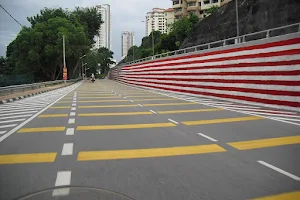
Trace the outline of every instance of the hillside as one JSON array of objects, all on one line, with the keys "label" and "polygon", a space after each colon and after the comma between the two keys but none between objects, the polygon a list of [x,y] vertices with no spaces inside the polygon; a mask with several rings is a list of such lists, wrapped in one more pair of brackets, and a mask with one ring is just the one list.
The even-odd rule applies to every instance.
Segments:
[{"label": "hillside", "polygon": [[[238,0],[239,4],[239,13],[240,35],[251,33],[263,30],[300,22],[300,0]],[[180,47],[183,48],[194,46],[236,36],[236,24],[235,1],[231,1],[218,9],[208,17],[197,23],[195,27],[184,41]]]}]

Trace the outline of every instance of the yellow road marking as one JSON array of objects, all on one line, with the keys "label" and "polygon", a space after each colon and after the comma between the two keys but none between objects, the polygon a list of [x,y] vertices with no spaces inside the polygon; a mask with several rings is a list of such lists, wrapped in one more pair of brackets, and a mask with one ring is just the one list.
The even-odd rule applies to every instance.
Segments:
[{"label": "yellow road marking", "polygon": [[251,117],[247,117],[231,118],[226,118],[218,119],[206,120],[190,121],[188,121],[180,122],[186,125],[199,125],[208,124],[225,123],[237,122],[244,121],[248,121],[264,119],[265,118],[253,116],[249,116]]},{"label": "yellow road marking", "polygon": [[202,112],[208,112],[217,111],[221,111],[225,109],[217,108],[213,108],[211,109],[203,109],[187,110],[178,110],[162,111],[155,111],[159,114],[170,114],[183,113],[187,113]]},{"label": "yellow road marking", "polygon": [[93,103],[100,102],[127,102],[130,100],[85,100],[83,101],[77,101],[80,102],[84,103],[83,102],[87,103],[91,103],[95,102]]},{"label": "yellow road marking", "polygon": [[77,130],[81,131],[86,130],[108,130],[125,129],[132,129],[149,128],[167,127],[172,127],[176,126],[175,124],[171,123],[153,123],[151,124],[133,124],[115,125],[108,125],[90,126],[79,126],[78,125]]},{"label": "yellow road marking", "polygon": [[146,107],[157,106],[168,106],[183,105],[187,105],[198,104],[196,103],[191,102],[189,103],[175,103],[161,104],[144,104],[142,105]]},{"label": "yellow road marking", "polygon": [[39,163],[50,162],[54,162],[56,157],[57,153],[37,153],[35,154],[18,154],[4,155],[0,155],[0,165],[3,164],[16,164],[33,163]]},{"label": "yellow road marking", "polygon": [[56,109],[67,109],[72,107],[70,106],[54,106],[49,108]]},{"label": "yellow road marking", "polygon": [[116,99],[114,98],[118,99],[116,98],[122,98],[120,96],[116,96],[106,97],[95,97],[91,96],[87,97],[80,97],[79,95],[79,99],[94,99],[92,98],[99,99],[110,99],[108,98]]},{"label": "yellow road marking", "polygon": [[165,97],[161,95],[157,96],[153,96],[155,95],[151,96],[125,96],[128,98],[138,98],[151,97],[155,97],[153,98],[160,97]]},{"label": "yellow road marking", "polygon": [[161,101],[159,100],[164,101],[177,101],[175,100],[179,101],[181,99],[167,98],[162,98],[160,99],[136,99],[133,101]]},{"label": "yellow road marking", "polygon": [[173,156],[190,155],[210,153],[223,152],[227,151],[226,150],[218,145],[214,144],[210,144],[212,145],[191,146],[177,147],[163,148],[141,149],[121,150],[99,151],[95,151],[79,152],[78,157],[78,161],[99,160],[105,160],[126,159],[141,158],[162,157]]},{"label": "yellow road marking", "polygon": [[122,113],[89,113],[79,114],[77,115],[81,117],[96,116],[116,116],[131,115],[150,115],[154,113],[150,112],[124,112]]},{"label": "yellow road marking", "polygon": [[65,127],[42,127],[38,128],[23,128],[18,131],[18,133],[22,133],[37,132],[49,132],[64,131],[65,129]]},{"label": "yellow road marking", "polygon": [[296,144],[300,144],[300,136],[288,136],[290,137],[285,137],[273,138],[256,140],[244,141],[227,143],[229,145],[239,150],[246,150],[253,149],[270,147],[287,145]]},{"label": "yellow road marking", "polygon": [[297,191],[293,192],[285,193],[269,196],[259,198],[251,199],[254,200],[293,200],[300,199],[300,191]]},{"label": "yellow road marking", "polygon": [[135,104],[131,104],[133,105],[108,105],[94,106],[78,106],[78,108],[115,108],[130,107],[136,107],[139,105]]},{"label": "yellow road marking", "polygon": [[63,117],[68,117],[68,114],[46,114],[44,115],[39,115],[38,118],[48,118]]},{"label": "yellow road marking", "polygon": [[[155,94],[153,93],[149,93],[151,92],[147,93],[120,93],[118,94],[125,95],[141,95],[139,94],[144,95],[142,94],[146,95]],[[117,93],[118,93],[118,92],[117,91]]]}]

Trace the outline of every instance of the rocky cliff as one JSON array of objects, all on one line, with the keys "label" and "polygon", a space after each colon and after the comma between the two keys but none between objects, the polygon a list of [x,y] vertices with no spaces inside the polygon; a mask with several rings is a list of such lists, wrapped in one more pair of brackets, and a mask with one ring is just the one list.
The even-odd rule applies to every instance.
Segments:
[{"label": "rocky cliff", "polygon": [[[239,14],[240,35],[282,26],[295,23],[300,22],[300,0],[238,0]],[[207,43],[220,40],[227,38],[236,37],[236,26],[235,2],[234,0],[221,7],[206,18],[197,23],[195,27],[182,44],[181,48],[184,48]]]}]

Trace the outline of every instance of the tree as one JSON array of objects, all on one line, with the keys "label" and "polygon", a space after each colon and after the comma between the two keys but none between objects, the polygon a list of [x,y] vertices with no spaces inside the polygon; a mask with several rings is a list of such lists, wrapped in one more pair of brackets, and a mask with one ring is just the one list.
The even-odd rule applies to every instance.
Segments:
[{"label": "tree", "polygon": [[205,10],[204,18],[205,17],[206,17],[210,15],[220,7],[218,6],[214,5],[209,8]]}]

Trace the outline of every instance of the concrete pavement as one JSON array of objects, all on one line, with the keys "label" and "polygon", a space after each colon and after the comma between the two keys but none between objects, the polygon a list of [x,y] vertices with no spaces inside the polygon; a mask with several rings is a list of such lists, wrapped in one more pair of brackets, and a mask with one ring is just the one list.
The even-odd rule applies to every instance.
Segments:
[{"label": "concrete pavement", "polygon": [[[67,185],[88,186],[116,191],[137,199],[258,199],[264,197],[268,199],[299,199],[300,181],[300,162],[299,158],[300,148],[299,113],[258,107],[233,103],[206,98],[201,98],[162,92],[138,89],[108,80],[101,80],[94,83],[84,82],[69,89],[61,99],[52,104],[27,123],[0,143],[0,199],[12,199],[24,194],[59,185]],[[6,130],[2,137],[12,130]]]}]

